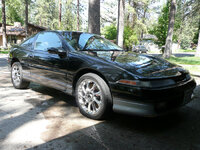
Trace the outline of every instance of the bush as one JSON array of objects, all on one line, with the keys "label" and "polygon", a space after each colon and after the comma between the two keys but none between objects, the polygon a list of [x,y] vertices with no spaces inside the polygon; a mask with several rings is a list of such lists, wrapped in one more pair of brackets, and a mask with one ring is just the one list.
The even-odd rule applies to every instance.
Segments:
[{"label": "bush", "polygon": [[124,33],[124,47],[129,50],[132,49],[134,43],[136,45],[139,43],[136,32],[131,28],[127,26],[126,28],[125,26]]},{"label": "bush", "polygon": [[109,25],[111,26],[106,26],[104,29],[103,34],[104,34],[106,39],[112,40],[116,39],[117,35],[117,28],[113,25]]},{"label": "bush", "polygon": [[186,38],[182,40],[180,45],[182,49],[186,49],[190,48],[191,44],[192,41],[189,39]]},{"label": "bush", "polygon": [[[139,43],[136,32],[130,27],[126,26],[124,29],[124,48],[128,49],[128,50],[132,49],[133,44],[135,44],[135,45]],[[105,35],[105,38],[110,40],[114,40],[114,42],[117,38],[117,27],[113,25],[109,25],[111,26],[106,26],[103,30],[103,35]]]}]

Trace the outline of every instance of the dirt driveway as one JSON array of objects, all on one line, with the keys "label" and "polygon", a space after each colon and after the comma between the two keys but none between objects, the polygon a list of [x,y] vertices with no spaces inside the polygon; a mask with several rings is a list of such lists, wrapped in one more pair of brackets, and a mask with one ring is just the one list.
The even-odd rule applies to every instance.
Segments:
[{"label": "dirt driveway", "polygon": [[17,90],[13,88],[10,79],[10,75],[7,68],[6,55],[0,55],[0,149],[4,150],[15,149],[79,149],[83,150],[94,149],[147,149],[181,150],[186,149],[200,149],[200,96],[197,94],[200,93],[200,81],[197,77],[198,85],[195,91],[195,100],[175,113],[157,118],[145,118],[115,114],[110,119],[102,121],[96,121],[85,118],[80,114],[73,98],[59,91],[35,84],[31,84],[29,89],[25,90]]}]

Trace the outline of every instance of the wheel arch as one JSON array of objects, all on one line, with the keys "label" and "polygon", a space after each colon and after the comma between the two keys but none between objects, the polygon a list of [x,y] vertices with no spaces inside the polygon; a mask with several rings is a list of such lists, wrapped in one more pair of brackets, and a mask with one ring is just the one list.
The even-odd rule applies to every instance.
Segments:
[{"label": "wheel arch", "polygon": [[[85,74],[89,73],[93,73],[98,75],[99,76],[105,81],[109,88],[110,90],[110,86],[108,81],[105,77],[104,74],[103,76],[101,72],[100,74],[100,72],[93,69],[86,68],[84,69],[83,69],[77,72],[74,78],[73,79],[73,85],[72,83],[73,89],[73,93],[75,93],[76,84],[80,77]],[[111,93],[111,90],[110,91]]]},{"label": "wheel arch", "polygon": [[14,59],[13,57],[10,64],[12,68],[13,63],[18,62],[20,62],[18,58],[14,57]]}]

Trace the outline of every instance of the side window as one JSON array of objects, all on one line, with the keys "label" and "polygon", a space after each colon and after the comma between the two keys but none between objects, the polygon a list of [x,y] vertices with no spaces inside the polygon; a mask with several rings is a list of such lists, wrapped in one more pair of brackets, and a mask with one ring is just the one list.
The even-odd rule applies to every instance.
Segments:
[{"label": "side window", "polygon": [[70,46],[71,45],[74,49],[79,50],[80,50],[79,41],[79,39],[80,33],[72,32],[66,32],[65,31],[64,36]]},{"label": "side window", "polygon": [[21,46],[27,49],[30,49],[33,43],[35,36],[34,36],[32,37],[31,37],[27,40],[22,43]]},{"label": "side window", "polygon": [[36,39],[34,49],[38,50],[45,51],[49,48],[53,47],[54,48],[62,48],[62,42],[56,33],[50,32],[43,32],[45,33],[40,33],[38,36],[37,41]]}]

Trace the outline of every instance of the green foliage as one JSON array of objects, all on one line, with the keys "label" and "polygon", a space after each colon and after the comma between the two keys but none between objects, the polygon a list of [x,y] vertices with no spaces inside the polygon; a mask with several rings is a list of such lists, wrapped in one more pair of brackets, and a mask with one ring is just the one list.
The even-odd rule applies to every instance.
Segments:
[{"label": "green foliage", "polygon": [[32,21],[36,24],[49,28],[52,28],[54,24],[53,25],[54,21],[54,17],[55,19],[58,15],[58,8],[56,8],[56,4],[55,1],[47,0],[36,0],[34,4],[34,6],[35,7],[31,8],[36,10],[32,10],[33,14],[33,16],[34,16]]},{"label": "green foliage", "polygon": [[117,35],[117,30],[116,26],[112,24],[113,25],[107,26],[105,27],[103,31],[103,35],[104,34],[106,39],[112,40],[116,39]]},{"label": "green foliage", "polygon": [[200,22],[199,20],[199,25],[198,29],[197,29],[193,39],[193,43],[196,44],[198,43],[198,40],[200,28]]},{"label": "green foliage", "polygon": [[62,24],[61,29],[64,30],[76,30],[76,18],[77,20],[76,11],[75,13],[76,9],[76,8],[74,4],[73,5],[73,0],[67,0],[65,4],[64,5],[65,9],[63,11]]},{"label": "green foliage", "polygon": [[124,42],[125,48],[129,49],[127,50],[132,49],[133,44],[137,45],[139,43],[136,32],[130,27],[126,26],[124,29]]},{"label": "green foliage", "polygon": [[[131,49],[133,45],[133,44],[137,44],[139,43],[136,32],[130,27],[126,26],[125,25],[124,32],[124,38],[123,36],[124,40],[123,38],[124,42],[124,47],[127,49]],[[116,26],[112,25],[104,27],[103,31],[103,35],[106,36],[104,37],[110,40],[115,40],[117,37],[117,30]]]},{"label": "green foliage", "polygon": [[154,28],[148,32],[156,36],[157,38],[158,39],[154,42],[160,46],[160,47],[164,45],[165,45],[165,41],[167,36],[168,27],[169,13],[169,2],[167,2],[167,3],[163,8],[161,12],[161,14],[158,19],[158,23],[152,27]]},{"label": "green foliage", "polygon": [[[62,0],[62,12],[61,25],[59,28],[59,5],[58,0],[53,1],[51,0],[36,0],[31,6],[31,15],[32,13],[31,19],[32,17],[31,22],[33,22],[35,24],[49,28],[53,30],[76,30],[77,27],[76,26],[77,10],[76,5],[73,0]],[[82,20],[80,16],[80,25],[81,27]],[[80,6],[80,11],[82,11],[82,9]]]},{"label": "green foliage", "polygon": [[191,42],[192,42],[190,38],[186,37],[187,38],[182,39],[180,44],[181,48],[186,49],[190,48],[191,44]]},{"label": "green foliage", "polygon": [[14,0],[7,0],[6,3],[6,20],[7,24],[13,24],[15,22],[21,22],[23,25],[24,21],[24,17],[23,13],[24,9],[23,6],[24,6],[22,1],[18,0],[12,1]]},{"label": "green foliage", "polygon": [[179,49],[178,52],[195,52],[197,50],[187,49]]}]

